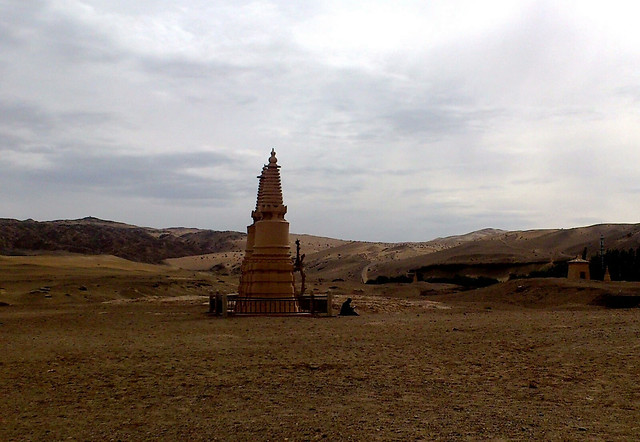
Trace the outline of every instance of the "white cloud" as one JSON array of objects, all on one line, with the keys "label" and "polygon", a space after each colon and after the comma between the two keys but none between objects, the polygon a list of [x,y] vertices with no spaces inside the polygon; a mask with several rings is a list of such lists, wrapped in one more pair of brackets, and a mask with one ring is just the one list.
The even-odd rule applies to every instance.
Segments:
[{"label": "white cloud", "polygon": [[640,33],[635,25],[636,7],[625,2],[530,1],[369,2],[365,8],[358,2],[205,1],[45,0],[0,3],[0,174],[4,174],[0,202],[9,212],[2,216],[60,218],[77,201],[83,208],[69,211],[150,225],[155,222],[243,230],[255,201],[256,177],[272,146],[278,150],[292,230],[356,239],[421,240],[490,226],[502,228],[567,227],[579,222],[634,221],[638,186],[640,91]]}]

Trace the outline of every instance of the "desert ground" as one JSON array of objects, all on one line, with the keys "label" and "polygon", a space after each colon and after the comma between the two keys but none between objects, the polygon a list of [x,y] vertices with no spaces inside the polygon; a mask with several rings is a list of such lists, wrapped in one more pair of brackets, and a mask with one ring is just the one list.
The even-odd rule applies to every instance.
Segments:
[{"label": "desert ground", "polygon": [[169,266],[133,263],[112,256],[66,256],[0,257],[0,440],[318,440],[547,439],[578,440],[631,440],[640,433],[640,308],[608,309],[594,303],[605,294],[639,294],[639,284],[537,280],[515,281],[477,290],[461,291],[452,286],[423,283],[372,286],[347,281],[311,282],[316,291],[333,291],[335,312],[344,298],[353,297],[360,317],[212,317],[207,314],[208,293],[233,289],[238,275],[191,271]]}]

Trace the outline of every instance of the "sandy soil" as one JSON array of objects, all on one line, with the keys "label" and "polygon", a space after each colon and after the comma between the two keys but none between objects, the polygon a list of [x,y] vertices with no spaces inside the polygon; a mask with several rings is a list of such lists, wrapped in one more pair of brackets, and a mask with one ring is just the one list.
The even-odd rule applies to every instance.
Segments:
[{"label": "sandy soil", "polygon": [[[235,283],[211,274],[180,271],[164,266],[147,266],[107,257],[36,262],[20,258],[0,261],[0,300],[10,305],[0,306],[0,440],[317,440],[547,439],[631,440],[640,433],[640,308],[613,310],[588,305],[604,288],[596,283],[570,284],[557,281],[524,281],[471,292],[456,292],[451,286],[415,285],[361,286],[332,282],[337,306],[347,295],[352,297],[362,316],[346,318],[272,317],[217,318],[206,315],[206,293]],[[637,290],[637,286],[618,286],[614,290]],[[318,291],[329,289],[316,281],[313,285]]]},{"label": "sandy soil", "polygon": [[120,303],[96,303],[49,307],[17,306],[0,308],[0,334],[3,350],[0,355],[0,440],[48,439],[135,440],[151,438],[213,440],[348,440],[405,440],[477,438],[538,439],[631,439],[640,434],[640,310],[510,311],[506,310],[468,311],[464,308],[408,310],[400,313],[365,314],[352,318],[245,318],[219,319],[206,316],[202,300],[180,300],[173,302],[144,301]]}]

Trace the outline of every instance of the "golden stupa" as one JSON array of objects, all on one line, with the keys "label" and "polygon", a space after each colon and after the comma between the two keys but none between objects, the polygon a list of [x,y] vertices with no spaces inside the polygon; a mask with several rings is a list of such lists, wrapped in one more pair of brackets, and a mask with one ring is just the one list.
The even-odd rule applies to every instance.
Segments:
[{"label": "golden stupa", "polygon": [[284,217],[288,209],[283,203],[280,173],[275,151],[272,149],[268,164],[263,167],[262,172],[258,177],[259,181],[256,208],[251,214],[253,223],[247,227],[247,242],[245,256],[241,266],[241,275],[239,287],[239,297],[235,312],[240,313],[288,313],[300,311],[294,288],[293,265],[290,252],[289,237],[289,224]]}]

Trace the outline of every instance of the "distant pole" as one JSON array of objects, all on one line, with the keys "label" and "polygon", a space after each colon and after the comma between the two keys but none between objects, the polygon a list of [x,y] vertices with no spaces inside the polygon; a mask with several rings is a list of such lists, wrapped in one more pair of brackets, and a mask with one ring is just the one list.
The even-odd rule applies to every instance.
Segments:
[{"label": "distant pole", "polygon": [[604,247],[604,235],[601,235],[600,240],[600,248],[601,262],[601,266],[603,274],[604,274],[605,268]]}]

